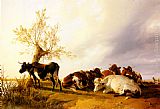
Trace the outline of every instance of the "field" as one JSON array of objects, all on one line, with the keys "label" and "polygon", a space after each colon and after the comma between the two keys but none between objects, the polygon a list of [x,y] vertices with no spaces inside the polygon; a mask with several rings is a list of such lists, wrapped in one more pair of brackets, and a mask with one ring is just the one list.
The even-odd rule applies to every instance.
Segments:
[{"label": "field", "polygon": [[[77,92],[73,92],[72,90],[68,89],[63,89],[63,91],[61,92],[59,92],[59,88],[57,88],[52,92],[51,90],[50,83],[44,81],[43,86],[47,86],[40,89],[36,89],[36,91],[41,92],[41,97],[43,94],[43,99],[44,97],[46,98],[45,102],[49,103],[50,105],[54,104],[55,105],[51,107],[57,109],[160,109],[160,84],[155,84],[147,82],[143,83],[147,86],[143,88],[142,89],[142,96],[139,98],[131,98],[123,96],[114,97],[114,94],[104,94],[100,91],[95,93],[91,91],[82,91],[78,90]],[[40,99],[36,101],[40,102],[42,100]],[[40,107],[38,108],[44,108],[44,106]],[[34,107],[30,107],[31,109],[33,108],[34,109]],[[21,105],[23,104],[18,104]],[[10,108],[5,108],[8,109]]]},{"label": "field", "polygon": [[101,92],[96,93],[92,92],[80,91],[75,92],[64,90],[64,91],[60,93],[58,92],[50,96],[53,98],[63,103],[63,107],[67,109],[69,108],[72,109],[160,109],[160,85],[151,84],[150,82],[150,84],[146,84],[147,87],[143,88],[142,92],[143,92],[141,97],[139,98],[128,98],[123,96],[115,97],[114,98],[114,94],[104,94]]}]

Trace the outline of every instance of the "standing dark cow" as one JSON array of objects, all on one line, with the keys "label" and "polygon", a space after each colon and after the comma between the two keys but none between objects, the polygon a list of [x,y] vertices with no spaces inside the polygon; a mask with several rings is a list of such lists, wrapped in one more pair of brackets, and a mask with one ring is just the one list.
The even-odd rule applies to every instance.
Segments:
[{"label": "standing dark cow", "polygon": [[94,89],[94,80],[95,78],[99,78],[103,76],[102,75],[99,68],[95,68],[94,70],[86,71],[81,71],[83,70],[75,72],[70,74],[64,78],[63,77],[62,86],[65,88],[71,88],[75,91],[77,89],[84,89],[88,88],[92,90]]},{"label": "standing dark cow", "polygon": [[58,77],[59,65],[57,63],[53,62],[52,62],[48,64],[41,64],[37,62],[34,62],[31,64],[28,63],[27,65],[26,62],[23,62],[23,63],[19,72],[22,73],[26,71],[28,71],[31,77],[31,75],[32,75],[34,79],[35,83],[36,86],[36,81],[37,79],[40,87],[40,82],[38,78],[35,76],[34,72],[37,72],[39,77],[41,78],[39,79],[43,79],[48,75],[46,74],[50,74],[50,78],[52,82],[53,86],[53,90],[54,90],[55,84],[55,79],[57,80],[60,86],[60,91],[62,91],[61,82]]},{"label": "standing dark cow", "polygon": [[23,63],[19,63],[23,65],[21,65],[21,70],[20,68],[19,72],[22,73],[26,71],[28,71],[30,75],[30,78],[32,75],[35,82],[35,87],[38,79],[39,88],[40,86],[40,80],[36,77],[34,73],[34,69],[32,65],[32,64],[24,62]]}]

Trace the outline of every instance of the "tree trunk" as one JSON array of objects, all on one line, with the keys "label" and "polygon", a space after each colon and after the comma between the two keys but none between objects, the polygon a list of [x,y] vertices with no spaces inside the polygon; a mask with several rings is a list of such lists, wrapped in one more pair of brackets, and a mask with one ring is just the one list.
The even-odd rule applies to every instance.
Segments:
[{"label": "tree trunk", "polygon": [[34,55],[32,60],[32,64],[34,62],[39,62],[42,56],[46,55],[48,52],[43,50],[38,44],[35,45],[36,51],[35,49]]}]

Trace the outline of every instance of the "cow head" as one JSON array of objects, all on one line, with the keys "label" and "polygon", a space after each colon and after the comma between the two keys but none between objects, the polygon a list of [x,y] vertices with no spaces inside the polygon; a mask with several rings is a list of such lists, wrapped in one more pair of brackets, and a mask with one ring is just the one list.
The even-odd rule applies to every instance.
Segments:
[{"label": "cow head", "polygon": [[129,72],[132,72],[132,67],[130,66],[128,66],[127,69]]},{"label": "cow head", "polygon": [[133,78],[134,74],[135,74],[131,69],[130,67],[128,68],[123,67],[122,74],[122,75],[126,75],[125,76]]},{"label": "cow head", "polygon": [[112,66],[108,69],[110,70],[114,72],[115,72],[116,75],[120,75],[121,73],[120,69],[122,68],[120,66],[119,68],[116,64],[112,64],[114,65],[110,65]]},{"label": "cow head", "polygon": [[91,71],[94,75],[94,77],[99,78],[101,78],[103,75],[100,70],[99,68],[96,68],[92,71],[91,69],[90,73]]},{"label": "cow head", "polygon": [[95,84],[94,91],[94,92],[98,91],[105,87],[105,84],[106,83],[102,82],[102,78],[96,78],[94,81],[94,86]]},{"label": "cow head", "polygon": [[28,70],[28,72],[31,68],[31,64],[28,63],[28,64],[25,62],[19,64],[23,64],[21,66],[21,70],[20,68],[19,72],[22,73]]}]

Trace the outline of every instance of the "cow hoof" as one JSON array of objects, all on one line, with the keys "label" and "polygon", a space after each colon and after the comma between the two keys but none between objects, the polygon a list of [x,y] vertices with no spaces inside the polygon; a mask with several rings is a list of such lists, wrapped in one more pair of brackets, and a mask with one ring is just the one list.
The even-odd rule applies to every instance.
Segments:
[{"label": "cow hoof", "polygon": [[126,93],[126,96],[133,96],[132,93]]},{"label": "cow hoof", "polygon": [[121,96],[118,94],[114,94],[114,98],[115,97]]},{"label": "cow hoof", "polygon": [[78,91],[74,88],[70,88],[73,92],[77,92]]},{"label": "cow hoof", "polygon": [[126,96],[128,97],[125,97],[125,101],[126,100],[130,99],[130,96]]}]

